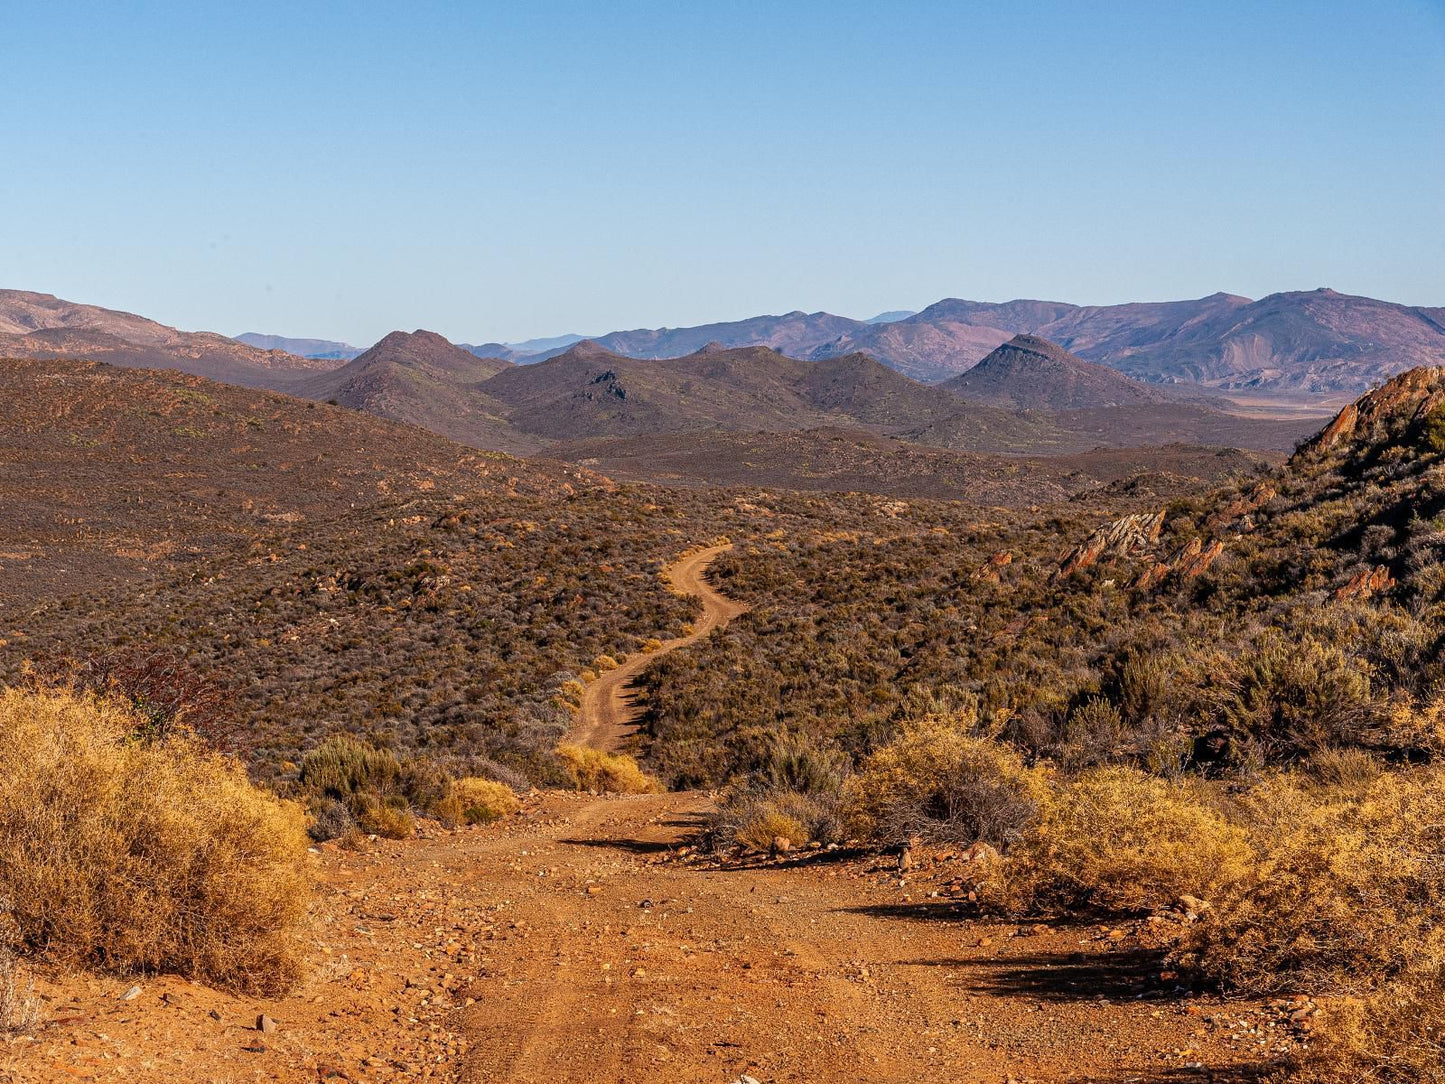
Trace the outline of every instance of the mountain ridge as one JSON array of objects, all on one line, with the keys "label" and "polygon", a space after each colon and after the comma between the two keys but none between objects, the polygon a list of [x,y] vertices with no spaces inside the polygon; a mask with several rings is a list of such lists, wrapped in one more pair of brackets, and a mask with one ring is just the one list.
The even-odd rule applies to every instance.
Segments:
[{"label": "mountain ridge", "polygon": [[213,332],[186,332],[132,313],[73,302],[33,291],[0,290],[0,356],[24,358],[86,358],[128,367],[171,369],[251,387],[271,387],[330,366],[327,362],[304,358],[279,350],[262,350]]}]

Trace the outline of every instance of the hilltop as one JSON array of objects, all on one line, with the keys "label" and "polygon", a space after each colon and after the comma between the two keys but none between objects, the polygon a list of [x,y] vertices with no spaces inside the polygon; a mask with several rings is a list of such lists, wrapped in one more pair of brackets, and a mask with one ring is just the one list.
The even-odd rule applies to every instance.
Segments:
[{"label": "hilltop", "polygon": [[516,432],[505,419],[506,406],[481,389],[485,382],[512,366],[500,358],[480,358],[431,331],[419,330],[410,333],[395,331],[341,367],[287,386],[287,391],[425,427],[452,439],[479,447],[516,452],[536,451],[538,444]]},{"label": "hilltop", "polygon": [[330,366],[330,362],[304,358],[281,350],[256,348],[215,333],[182,331],[133,314],[60,300],[52,295],[14,290],[0,290],[0,357],[45,358],[87,358],[129,367],[168,368],[253,387],[272,386]]},{"label": "hilltop", "polygon": [[1009,408],[1059,411],[1171,401],[1167,392],[1121,375],[1117,370],[1085,361],[1049,340],[1021,333],[986,356],[973,368],[939,386],[969,400]]}]

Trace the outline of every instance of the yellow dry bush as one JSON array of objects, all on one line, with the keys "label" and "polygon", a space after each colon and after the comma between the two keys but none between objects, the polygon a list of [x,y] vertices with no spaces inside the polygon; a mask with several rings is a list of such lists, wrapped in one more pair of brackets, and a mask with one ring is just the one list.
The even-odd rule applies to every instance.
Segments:
[{"label": "yellow dry bush", "polygon": [[1343,1002],[1327,1010],[1324,1027],[1299,1062],[1289,1068],[1288,1080],[1293,1084],[1445,1084],[1445,974],[1437,967],[1389,985],[1366,1000]]},{"label": "yellow dry bush", "polygon": [[163,743],[135,740],[141,722],[129,709],[84,694],[0,690],[0,882],[8,896],[10,932],[21,946],[104,968],[166,970],[242,989],[262,991],[282,988],[297,976],[299,957],[294,935],[306,912],[309,885],[304,867],[307,844],[302,811],[251,785],[238,763],[210,752],[184,730]]},{"label": "yellow dry bush", "polygon": [[1250,869],[1252,853],[1244,832],[1208,804],[1198,787],[1166,781],[1131,768],[1108,767],[1088,771],[1059,790],[1042,815],[1013,849],[1003,868],[1005,901],[1013,908],[1053,908],[1135,912],[1170,906],[1185,894],[1212,901],[1221,887],[1242,880]]},{"label": "yellow dry bush", "polygon": [[658,793],[662,790],[659,784],[644,773],[633,758],[624,754],[613,754],[572,744],[563,744],[557,747],[557,753],[568,775],[578,789],[587,791],[628,794]]},{"label": "yellow dry bush", "polygon": [[798,847],[808,842],[809,831],[798,818],[776,807],[763,807],[755,810],[739,825],[735,835],[736,842],[750,848],[758,850],[769,850],[779,838],[786,841],[790,847]]},{"label": "yellow dry bush", "polygon": [[1270,780],[1247,798],[1238,818],[1247,824],[1258,859],[1245,876],[1232,883],[1206,918],[1195,927],[1181,959],[1232,988],[1263,993],[1304,984],[1352,990],[1434,967],[1445,961],[1445,863],[1441,859],[1440,826],[1445,823],[1445,768],[1425,768],[1383,774],[1356,789],[1303,786],[1287,777]]},{"label": "yellow dry bush", "polygon": [[1042,770],[1026,766],[1014,750],[994,740],[969,732],[973,720],[966,714],[957,718],[933,714],[906,724],[896,740],[871,755],[844,786],[844,817],[852,834],[882,845],[900,844],[914,837],[935,841],[970,842],[981,840],[1004,846],[1016,839],[1048,799],[1048,778]]},{"label": "yellow dry bush", "polygon": [[617,659],[607,654],[599,655],[594,661],[592,668],[599,672],[605,672],[613,670],[617,668],[619,664]]},{"label": "yellow dry bush", "polygon": [[456,800],[460,814],[457,819],[468,824],[491,823],[515,812],[519,807],[519,802],[513,790],[505,784],[481,778],[465,778],[455,781],[452,785],[450,797]]},{"label": "yellow dry bush", "polygon": [[396,796],[384,797],[364,792],[354,796],[350,809],[356,825],[362,832],[390,839],[407,839],[414,833],[415,819],[404,798]]}]

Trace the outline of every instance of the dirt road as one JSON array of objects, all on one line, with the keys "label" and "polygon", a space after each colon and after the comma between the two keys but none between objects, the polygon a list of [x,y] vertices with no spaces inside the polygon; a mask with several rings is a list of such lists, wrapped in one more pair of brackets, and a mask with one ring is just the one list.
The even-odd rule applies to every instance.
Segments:
[{"label": "dirt road", "polygon": [[617,751],[633,731],[638,711],[631,699],[630,687],[633,680],[662,655],[694,643],[747,610],[746,605],[726,597],[711,586],[705,578],[707,567],[720,554],[732,548],[730,544],[709,547],[686,556],[664,569],[664,580],[676,593],[698,597],[703,605],[703,611],[689,635],[664,642],[653,652],[636,654],[614,670],[602,674],[587,686],[570,741],[608,751]]},{"label": "dirt road", "polygon": [[[888,857],[819,852],[724,867],[687,846],[710,800],[695,792],[613,798],[549,791],[529,796],[521,813],[501,824],[448,831],[432,823],[415,839],[318,847],[307,979],[287,996],[269,1000],[215,991],[171,977],[135,980],[43,968],[40,987],[50,1026],[0,1043],[0,1083],[43,1080],[399,1082],[430,1081],[464,1084],[730,1084],[746,1073],[764,1084],[1157,1082],[1239,1082],[1294,1041],[1285,1009],[1188,996],[1162,970],[1150,923],[1044,928],[968,922],[948,899],[956,856],[918,854],[919,868],[901,875]],[[608,748],[622,738],[630,721],[625,686],[656,652],[594,681],[578,736]],[[692,635],[663,646],[680,649],[743,611],[702,579],[706,566],[725,546],[693,554],[667,570],[675,589],[702,597],[705,611]],[[261,1013],[277,1023],[270,1034],[256,1027]]]},{"label": "dirt road", "polygon": [[460,1066],[465,1084],[610,1084],[635,1081],[729,1084],[745,1072],[765,1084],[968,1081],[1225,1081],[1230,1074],[1205,1075],[1250,1061],[1258,1045],[1230,1043],[1228,1026],[1206,1027],[1204,1014],[1249,1021],[1272,1033],[1247,1005],[1177,999],[1139,1000],[1159,964],[1130,939],[1112,940],[1100,929],[1082,926],[1017,937],[1018,928],[966,923],[935,897],[929,873],[873,872],[859,861],[766,864],[754,869],[710,869],[676,852],[706,804],[699,795],[672,795],[604,799],[551,796],[526,830],[489,837],[470,856],[478,875],[465,889],[495,901],[479,975],[460,992],[477,1000],[454,1021],[471,1045]]},{"label": "dirt road", "polygon": [[[681,851],[707,801],[701,794],[601,797],[552,792],[529,799],[524,814],[498,825],[371,843],[359,853],[327,844],[316,858],[321,894],[315,907],[307,979],[287,997],[267,1000],[223,993],[173,978],[130,978],[49,971],[40,984],[51,1025],[35,1036],[0,1042],[0,1082],[123,1079],[131,1081],[456,1082],[463,1084],[730,1084],[745,1072],[765,1084],[857,1084],[861,1082],[1215,1082],[1243,1080],[1236,1070],[1274,1052],[1288,1033],[1280,1015],[1258,1004],[1189,998],[1158,982],[1158,959],[1135,939],[1149,924],[1130,924],[1121,938],[1082,924],[1045,931],[964,921],[938,893],[951,875],[947,861],[900,876],[882,860],[828,856],[723,869]],[[261,1012],[279,1023],[274,1035],[254,1029]]]}]

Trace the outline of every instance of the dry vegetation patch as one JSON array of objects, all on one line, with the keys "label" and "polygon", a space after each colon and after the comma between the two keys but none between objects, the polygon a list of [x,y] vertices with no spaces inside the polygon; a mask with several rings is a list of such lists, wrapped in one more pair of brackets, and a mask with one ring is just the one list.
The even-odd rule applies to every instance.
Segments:
[{"label": "dry vegetation patch", "polygon": [[11,689],[0,692],[0,883],[6,885],[13,938],[25,948],[104,968],[170,970],[209,981],[250,989],[274,989],[293,980],[299,967],[294,935],[307,907],[306,841],[301,810],[250,784],[239,764],[209,751],[185,731],[162,741],[145,740],[146,720],[129,709],[86,694]]},{"label": "dry vegetation patch", "polygon": [[609,753],[587,747],[563,743],[556,751],[569,778],[578,789],[600,793],[640,794],[661,792],[662,788],[658,782],[643,772],[634,758],[625,754]]}]

